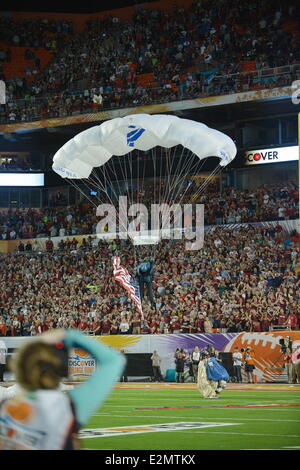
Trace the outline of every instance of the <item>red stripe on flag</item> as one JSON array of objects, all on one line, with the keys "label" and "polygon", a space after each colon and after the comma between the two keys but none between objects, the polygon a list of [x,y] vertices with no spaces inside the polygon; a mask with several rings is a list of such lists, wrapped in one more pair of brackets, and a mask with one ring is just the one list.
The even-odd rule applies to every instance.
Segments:
[{"label": "red stripe on flag", "polygon": [[113,270],[114,279],[121,284],[124,289],[128,291],[130,298],[135,302],[140,313],[142,318],[144,318],[142,308],[138,284],[132,279],[127,269],[123,267],[120,263],[120,258],[115,256],[113,260],[114,272]]}]

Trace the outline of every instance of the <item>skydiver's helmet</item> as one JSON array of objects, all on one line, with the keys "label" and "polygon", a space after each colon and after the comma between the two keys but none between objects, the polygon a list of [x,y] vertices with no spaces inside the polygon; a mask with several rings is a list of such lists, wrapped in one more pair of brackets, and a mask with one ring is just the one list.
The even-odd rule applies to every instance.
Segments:
[{"label": "skydiver's helmet", "polygon": [[149,262],[143,262],[142,264],[141,262],[140,268],[140,272],[144,274],[148,273],[149,272],[151,267]]}]

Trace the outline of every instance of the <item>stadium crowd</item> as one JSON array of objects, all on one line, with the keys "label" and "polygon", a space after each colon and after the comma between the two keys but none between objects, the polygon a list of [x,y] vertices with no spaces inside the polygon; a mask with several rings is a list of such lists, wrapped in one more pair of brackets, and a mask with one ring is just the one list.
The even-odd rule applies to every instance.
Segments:
[{"label": "stadium crowd", "polygon": [[[33,336],[54,328],[76,328],[91,334],[148,334],[268,331],[275,327],[299,329],[300,239],[296,232],[287,234],[281,225],[257,228],[247,225],[228,229],[219,225],[296,219],[298,215],[298,187],[292,180],[249,190],[212,188],[193,201],[205,204],[205,224],[210,226],[205,235],[203,248],[198,251],[185,251],[182,241],[165,240],[155,247],[135,247],[123,239],[105,243],[94,236],[98,222],[94,205],[86,202],[67,207],[63,193],[49,202],[49,207],[38,209],[9,209],[0,211],[0,240],[19,240],[15,253],[0,253],[0,336]],[[6,82],[7,104],[0,107],[0,122],[13,122],[91,112],[101,107],[106,108],[133,106],[251,90],[263,84],[264,88],[289,84],[300,76],[296,68],[272,76],[260,74],[263,70],[298,64],[300,43],[288,23],[299,23],[299,10],[294,0],[287,4],[282,1],[197,0],[186,9],[175,6],[172,11],[152,10],[137,7],[131,19],[125,22],[114,16],[88,22],[84,33],[74,34],[72,22],[49,21],[42,18],[18,23],[6,15],[0,15],[0,40],[8,45],[0,50],[0,79]],[[144,319],[140,317],[125,291],[113,278],[112,258],[118,253],[122,263],[134,277],[138,261],[151,257],[154,262],[153,291],[156,305],[143,298]],[[7,80],[1,68],[9,60],[11,46],[46,48],[52,52],[54,58],[45,68],[41,68],[38,57],[28,49],[26,53],[34,68],[34,81],[29,74]],[[189,195],[197,194],[197,182],[189,186]],[[11,162],[6,161],[0,171],[11,171]],[[150,204],[149,193],[143,194],[143,204]],[[255,71],[244,71],[247,63],[254,64]],[[52,237],[62,237],[57,246],[53,244]],[[77,235],[83,235],[82,241],[75,240]],[[143,82],[139,79],[144,75],[148,78]],[[38,240],[47,237],[46,244]]]},{"label": "stadium crowd", "polygon": [[[142,105],[203,96],[225,94],[251,90],[261,86],[265,88],[288,85],[300,76],[300,71],[296,68],[281,73],[262,75],[248,71],[243,73],[245,62],[253,62],[255,72],[296,64],[299,59],[299,42],[294,32],[287,25],[289,21],[296,22],[300,19],[296,2],[258,0],[251,2],[236,0],[216,0],[209,2],[196,0],[191,6],[185,9],[174,6],[173,11],[149,10],[138,7],[130,20],[124,22],[110,15],[104,20],[95,19],[88,22],[85,31],[79,34],[72,34],[72,23],[45,23],[43,19],[25,22],[18,34],[19,23],[14,24],[12,19],[3,19],[6,33],[3,37],[10,42],[25,46],[32,44],[49,48],[54,40],[53,59],[43,70],[36,69],[34,82],[29,81],[24,77],[15,77],[7,83],[7,105],[2,108],[0,115],[1,122],[11,122],[92,112],[99,106],[108,108]],[[145,82],[138,79],[142,74],[149,74]],[[47,28],[55,35],[52,39]],[[2,51],[6,59],[7,51]],[[19,103],[15,98],[23,98]],[[255,16],[255,21],[248,20]]]},{"label": "stadium crowd", "polygon": [[40,169],[38,164],[31,159],[29,155],[24,158],[19,158],[18,155],[10,154],[9,155],[1,154],[0,157],[0,173],[6,172],[33,171]]},{"label": "stadium crowd", "polygon": [[[266,185],[259,189],[251,190],[239,190],[233,187],[224,189],[221,194],[219,190],[211,193],[208,189],[198,198],[198,203],[204,204],[205,223],[209,225],[284,220],[296,219],[298,215],[298,200],[299,196],[296,183],[290,180],[279,183]],[[0,209],[0,240],[27,239],[49,237],[60,237],[92,234],[96,233],[97,226],[99,219],[96,215],[96,210],[93,204],[84,201],[80,205],[72,206],[49,207],[38,209]],[[147,206],[153,201],[150,190],[148,197],[144,194],[141,202]],[[197,192],[198,187],[196,183],[191,190],[191,195]],[[56,203],[58,197],[51,202]],[[176,198],[180,201],[180,195]]]},{"label": "stadium crowd", "polygon": [[[300,320],[299,303],[300,271],[300,239],[297,233],[286,234],[280,226],[259,229],[248,226],[232,229],[218,227],[205,233],[204,248],[198,251],[184,251],[183,241],[165,240],[155,247],[133,247],[126,239],[108,242],[87,236],[80,245],[74,245],[70,239],[55,249],[50,242],[42,252],[19,252],[0,255],[0,282],[2,287],[0,301],[0,336],[34,335],[52,328],[71,327],[93,334],[139,334],[262,331],[268,331],[276,326],[298,329]],[[112,258],[117,254],[121,257],[121,262],[133,276],[138,261],[150,256],[154,261],[155,271],[153,283],[155,306],[151,305],[146,296],[143,300],[144,321],[140,318],[135,306],[128,297],[126,292],[113,278]]]},{"label": "stadium crowd", "polygon": [[[57,21],[46,18],[35,18],[18,21],[14,20],[11,16],[3,14],[0,17],[0,40],[6,42],[8,46],[18,46],[40,48],[42,47],[51,50],[57,48],[57,40],[73,33],[73,26],[72,21],[64,20]],[[2,49],[1,60],[4,61],[9,61],[10,59],[9,48],[8,51]]]}]

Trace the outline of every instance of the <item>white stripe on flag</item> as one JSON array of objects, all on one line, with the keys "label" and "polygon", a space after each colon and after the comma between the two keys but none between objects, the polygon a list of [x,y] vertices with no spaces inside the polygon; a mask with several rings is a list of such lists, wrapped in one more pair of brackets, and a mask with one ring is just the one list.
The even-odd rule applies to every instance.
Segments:
[{"label": "white stripe on flag", "polygon": [[122,285],[129,293],[130,298],[136,303],[139,312],[140,312],[142,319],[144,318],[142,308],[139,288],[138,284],[132,279],[127,269],[123,267],[120,263],[120,258],[115,256],[113,260],[114,272],[113,270],[114,279]]}]

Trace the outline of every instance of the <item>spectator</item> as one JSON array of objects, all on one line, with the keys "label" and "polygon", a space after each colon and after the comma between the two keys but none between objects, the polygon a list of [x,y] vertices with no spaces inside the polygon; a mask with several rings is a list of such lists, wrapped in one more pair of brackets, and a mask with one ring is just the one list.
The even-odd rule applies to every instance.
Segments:
[{"label": "spectator", "polygon": [[[164,240],[156,247],[153,286],[154,293],[162,284],[166,289],[154,308],[146,297],[143,301],[144,320],[140,319],[134,306],[122,288],[113,281],[111,263],[105,262],[111,246],[102,240],[92,243],[89,236],[73,250],[71,241],[54,246],[52,253],[40,246],[36,251],[18,251],[0,255],[0,283],[5,287],[0,298],[1,335],[16,335],[20,331],[15,316],[21,324],[22,334],[26,335],[35,334],[37,326],[43,330],[55,328],[63,320],[68,326],[99,334],[116,334],[119,330],[121,319],[126,316],[126,334],[193,333],[204,333],[204,320],[209,319],[210,324],[218,325],[221,331],[254,331],[258,322],[262,331],[268,331],[282,320],[284,325],[299,328],[298,294],[300,278],[297,269],[299,262],[299,237],[272,230],[267,227],[253,229],[249,226],[242,226],[233,230],[218,227],[205,233],[205,249],[195,252],[184,251],[183,241]],[[122,241],[122,262],[134,276],[134,250],[130,242]],[[92,295],[87,286],[98,284],[99,274],[101,278],[98,293]],[[290,239],[291,243],[285,246],[285,239]],[[148,248],[143,248],[142,256],[147,253]],[[248,247],[251,239],[251,251],[244,249]],[[269,243],[279,238],[278,243]],[[115,245],[121,246],[120,239]],[[220,239],[221,245],[214,243]],[[280,264],[280,272],[276,269]]]},{"label": "spectator", "polygon": [[[50,31],[41,19],[16,23],[12,18],[0,18],[0,29],[4,31],[1,38],[13,45],[44,47],[54,52],[53,58],[45,68],[41,70],[37,54],[31,61],[27,77],[35,77],[33,82],[27,81],[20,91],[13,78],[9,84],[9,101],[14,109],[5,111],[5,121],[25,120],[80,113],[93,112],[97,106],[108,108],[142,105],[211,95],[231,93],[252,89],[282,86],[292,83],[293,79],[286,71],[278,73],[277,67],[295,64],[299,53],[299,46],[292,32],[286,28],[286,23],[291,20],[293,13],[281,1],[277,7],[265,0],[250,3],[234,0],[229,9],[225,0],[215,0],[208,5],[202,5],[195,2],[183,10],[175,6],[172,11],[152,10],[135,11],[131,20],[114,22],[109,18],[88,21],[84,32],[73,34],[71,23],[66,30],[57,22],[58,27]],[[244,62],[255,62],[257,71],[242,73]],[[263,68],[275,70],[271,78],[258,73]],[[257,16],[255,24],[245,23],[245,18],[253,17],[254,11]],[[25,104],[17,102],[16,98],[24,97],[25,92],[30,97]],[[102,97],[101,104],[93,103],[94,95]],[[144,82],[138,78],[143,74],[150,78]],[[81,85],[83,71],[86,78]],[[278,10],[282,16],[275,16]],[[112,48],[117,42],[119,48]],[[164,23],[164,31],[159,27]]]},{"label": "spectator", "polygon": [[46,250],[47,252],[52,253],[53,251],[54,246],[53,242],[50,237],[49,237],[46,242]]}]

